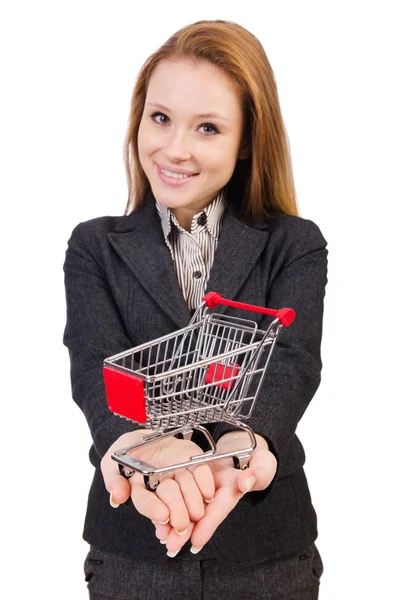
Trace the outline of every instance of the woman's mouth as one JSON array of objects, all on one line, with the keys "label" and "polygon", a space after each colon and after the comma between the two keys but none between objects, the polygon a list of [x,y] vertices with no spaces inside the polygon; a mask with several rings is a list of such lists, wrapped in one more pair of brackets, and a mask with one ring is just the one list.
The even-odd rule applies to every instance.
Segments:
[{"label": "woman's mouth", "polygon": [[179,186],[184,184],[191,180],[199,174],[195,174],[189,175],[182,173],[172,172],[166,169],[160,167],[156,164],[158,174],[161,180],[168,185],[173,186]]}]

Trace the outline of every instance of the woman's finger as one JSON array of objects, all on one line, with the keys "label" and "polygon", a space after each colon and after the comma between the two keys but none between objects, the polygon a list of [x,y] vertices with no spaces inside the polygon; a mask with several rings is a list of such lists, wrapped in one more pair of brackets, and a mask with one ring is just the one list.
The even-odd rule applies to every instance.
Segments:
[{"label": "woman's finger", "polygon": [[264,448],[261,448],[254,451],[250,460],[249,467],[238,475],[238,487],[241,492],[245,493],[251,491],[260,491],[266,489],[270,484],[273,479],[277,469],[277,461],[274,455],[268,450]]},{"label": "woman's finger", "polygon": [[131,492],[131,488],[128,480],[121,476],[122,475],[116,474],[110,483],[110,493],[109,502],[113,508],[117,508],[121,504],[125,503],[129,499]]},{"label": "woman's finger", "polygon": [[[169,521],[171,526],[178,532],[182,534],[189,527],[190,519],[188,511],[178,483],[172,479],[168,478],[161,481],[156,491],[157,496],[167,508],[169,512]],[[162,521],[165,519],[157,518],[154,519],[158,521]]]},{"label": "woman's finger", "polygon": [[[181,469],[175,472],[174,477],[175,480],[178,484],[191,521],[196,522],[204,516],[204,508],[203,497],[200,490],[197,485],[194,475],[187,469]],[[211,477],[213,480],[212,474]]]},{"label": "woman's finger", "polygon": [[110,495],[111,506],[116,507],[120,504],[126,502],[130,496],[131,490],[130,482],[120,474],[118,463],[111,458],[112,453],[117,450],[134,444],[141,441],[143,436],[152,430],[135,430],[121,435],[112,445],[103,457],[100,464],[105,486]]},{"label": "woman's finger", "polygon": [[137,511],[144,516],[154,521],[165,523],[168,522],[170,515],[167,505],[158,497],[156,493],[147,490],[145,486],[143,476],[136,472],[131,479],[131,499]]},{"label": "woman's finger", "polygon": [[210,539],[218,527],[233,509],[236,505],[243,494],[231,487],[221,487],[216,492],[213,501],[207,505],[204,516],[195,526],[191,538],[192,545],[197,549],[201,549]]},{"label": "woman's finger", "polygon": [[171,558],[173,558],[190,538],[194,529],[195,525],[194,523],[190,522],[186,530],[183,535],[178,535],[174,528],[172,529],[168,535],[166,544],[167,550],[167,555]]},{"label": "woman's finger", "polygon": [[196,483],[201,493],[202,497],[208,502],[210,502],[214,496],[215,492],[215,484],[213,474],[211,469],[208,464],[203,464],[188,468],[193,475]]},{"label": "woman's finger", "polygon": [[127,501],[130,495],[131,489],[129,481],[122,476],[119,471],[118,465],[111,457],[108,452],[103,458],[101,462],[101,469],[106,489],[110,495],[109,499],[112,506],[115,508],[119,505]]},{"label": "woman's finger", "polygon": [[155,534],[158,539],[159,540],[165,543],[169,535],[172,530],[172,528],[169,524],[162,524],[158,522],[154,521],[152,521],[155,527]]}]

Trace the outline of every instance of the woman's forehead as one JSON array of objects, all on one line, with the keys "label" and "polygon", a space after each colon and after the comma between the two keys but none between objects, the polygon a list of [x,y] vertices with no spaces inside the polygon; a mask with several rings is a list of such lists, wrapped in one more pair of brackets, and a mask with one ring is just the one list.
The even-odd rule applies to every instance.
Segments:
[{"label": "woman's forehead", "polygon": [[240,93],[234,81],[220,68],[207,61],[194,62],[190,59],[162,60],[150,76],[145,104],[158,105],[159,110],[166,108],[170,111],[177,110],[183,110],[200,115],[215,113],[226,118],[229,113],[241,109]]}]

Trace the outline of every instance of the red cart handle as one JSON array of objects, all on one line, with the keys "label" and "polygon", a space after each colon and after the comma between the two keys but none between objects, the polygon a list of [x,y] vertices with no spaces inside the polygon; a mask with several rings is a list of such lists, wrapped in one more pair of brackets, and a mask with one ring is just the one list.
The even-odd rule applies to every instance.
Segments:
[{"label": "red cart handle", "polygon": [[224,305],[269,315],[274,316],[279,319],[283,326],[288,327],[295,319],[296,314],[293,308],[284,308],[276,310],[254,305],[237,302],[223,298],[218,292],[209,292],[202,298],[209,308],[214,308],[219,305]]}]

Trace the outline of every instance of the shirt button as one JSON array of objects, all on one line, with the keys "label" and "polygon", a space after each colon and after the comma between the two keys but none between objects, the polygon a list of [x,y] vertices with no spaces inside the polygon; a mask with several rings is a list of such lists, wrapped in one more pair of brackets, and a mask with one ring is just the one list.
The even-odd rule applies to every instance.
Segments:
[{"label": "shirt button", "polygon": [[198,279],[202,276],[202,272],[200,271],[194,271],[193,273],[193,277],[197,279]]},{"label": "shirt button", "polygon": [[205,213],[204,212],[198,217],[197,222],[197,224],[201,226],[205,225],[207,221],[207,217]]}]

